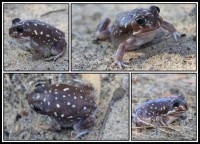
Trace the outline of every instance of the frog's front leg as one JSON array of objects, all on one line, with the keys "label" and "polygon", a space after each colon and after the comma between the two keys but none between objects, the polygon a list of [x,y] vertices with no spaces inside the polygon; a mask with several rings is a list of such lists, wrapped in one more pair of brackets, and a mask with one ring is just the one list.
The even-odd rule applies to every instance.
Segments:
[{"label": "frog's front leg", "polygon": [[125,50],[127,50],[130,46],[132,47],[136,46],[134,47],[138,47],[137,44],[138,40],[137,42],[137,38],[133,37],[128,39],[124,42],[120,43],[120,45],[118,47],[115,57],[115,63],[119,65],[119,66],[121,69],[123,65],[125,67],[128,65],[124,64],[123,59],[123,55],[124,57]]},{"label": "frog's front leg", "polygon": [[54,55],[52,56],[44,59],[47,61],[49,61],[54,60],[54,61],[60,57],[63,56],[66,50],[67,43],[63,37],[62,39],[61,39],[57,42],[55,43],[51,49],[51,55]]},{"label": "frog's front leg", "polygon": [[59,132],[62,128],[62,127],[60,123],[56,120],[52,118],[51,121],[51,127],[47,129],[49,130],[52,131],[56,132],[54,131]]},{"label": "frog's front leg", "polygon": [[41,58],[43,55],[43,48],[38,44],[33,41],[31,41],[30,44],[31,48],[30,51],[32,54],[32,58],[33,60],[37,60]]},{"label": "frog's front leg", "polygon": [[167,120],[168,122],[168,118],[169,117],[165,116],[161,115],[163,116],[157,116],[156,119],[156,124],[159,126],[167,126],[168,125]]},{"label": "frog's front leg", "polygon": [[94,116],[91,115],[85,118],[86,119],[81,120],[77,123],[76,123],[73,125],[74,131],[72,131],[71,135],[73,136],[74,134],[76,138],[77,138],[89,132],[89,128],[91,128],[94,124]]},{"label": "frog's front leg", "polygon": [[102,20],[98,25],[96,29],[95,37],[98,39],[103,40],[109,39],[110,37],[110,27],[108,27],[110,22],[110,19],[106,18]]},{"label": "frog's front leg", "polygon": [[165,21],[163,21],[162,27],[167,30],[168,30],[169,34],[169,37],[173,36],[174,40],[177,41],[177,37],[180,37],[180,34],[178,33],[173,25]]}]

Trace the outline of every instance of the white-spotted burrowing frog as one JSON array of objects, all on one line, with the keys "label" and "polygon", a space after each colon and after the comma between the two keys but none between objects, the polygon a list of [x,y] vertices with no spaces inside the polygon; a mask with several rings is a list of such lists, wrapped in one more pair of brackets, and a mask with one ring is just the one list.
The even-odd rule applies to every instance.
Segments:
[{"label": "white-spotted burrowing frog", "polygon": [[163,20],[161,16],[159,14],[160,10],[159,7],[155,6],[150,6],[150,8],[149,9],[139,8],[124,12],[118,14],[113,24],[109,27],[110,19],[106,18],[101,21],[97,27],[95,35],[97,39],[103,40],[108,39],[110,39],[112,43],[113,43],[115,47],[118,47],[115,57],[115,63],[117,63],[120,67],[123,66],[128,66],[123,62],[123,58],[125,51],[126,50],[132,50],[154,39],[155,36],[158,31],[158,30],[161,26],[169,32],[169,36],[173,36],[175,40],[176,41],[177,41],[177,37],[180,37],[180,34],[178,33],[173,25]]},{"label": "white-spotted burrowing frog", "polygon": [[50,129],[53,130],[57,131],[61,130],[61,128],[73,127],[74,131],[72,131],[76,136],[77,137],[78,137],[88,132],[91,127],[93,126],[95,118],[94,113],[97,107],[96,103],[94,101],[95,90],[92,86],[84,84],[80,84],[77,86],[70,85],[66,84],[62,84],[52,85],[49,83],[44,82],[46,83],[39,83],[35,85],[35,87],[34,91],[29,94],[28,95],[28,102],[30,106],[34,111],[43,115],[47,115],[53,118],[52,120],[54,121]]},{"label": "white-spotted burrowing frog", "polygon": [[185,114],[188,108],[187,102],[186,101],[183,95],[178,95],[180,96],[175,96],[157,99],[155,100],[150,100],[141,105],[142,106],[137,107],[133,113],[133,121],[135,122],[136,126],[166,126]]},{"label": "white-spotted burrowing frog", "polygon": [[12,20],[12,25],[10,29],[9,27],[9,35],[13,38],[14,38],[22,45],[21,49],[31,52],[33,60],[37,60],[38,59],[43,58],[47,61],[55,60],[64,55],[65,51],[66,51],[67,43],[65,39],[65,34],[61,31],[53,26],[50,25],[44,22],[37,20],[21,20],[20,18],[16,18]]}]

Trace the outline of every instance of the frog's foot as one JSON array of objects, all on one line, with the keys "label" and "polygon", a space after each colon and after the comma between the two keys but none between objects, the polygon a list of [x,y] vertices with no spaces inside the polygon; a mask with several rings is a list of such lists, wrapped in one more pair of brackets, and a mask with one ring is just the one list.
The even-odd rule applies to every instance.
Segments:
[{"label": "frog's foot", "polygon": [[59,55],[49,57],[44,59],[46,60],[44,61],[53,61],[51,60],[55,61],[64,54],[62,53],[57,54]]},{"label": "frog's foot", "polygon": [[50,61],[55,60],[53,61],[57,60],[54,58],[57,56],[52,56],[44,59],[46,60],[44,61]]},{"label": "frog's foot", "polygon": [[53,119],[52,122],[52,124],[50,128],[48,128],[48,130],[56,132],[54,131],[59,132],[61,131],[61,126],[58,122]]},{"label": "frog's foot", "polygon": [[129,66],[122,61],[115,61],[115,64],[119,64],[118,65],[122,70],[122,67],[126,67]]},{"label": "frog's foot", "polygon": [[180,34],[178,33],[173,25],[165,21],[163,21],[162,27],[167,30],[168,30],[169,34],[168,34],[167,38],[173,37],[176,42],[177,42],[177,37],[180,37]]},{"label": "frog's foot", "polygon": [[88,130],[85,130],[81,131],[72,131],[71,133],[71,137],[76,139],[88,133],[90,131]]},{"label": "frog's foot", "polygon": [[180,38],[181,37],[179,33],[176,31],[172,32],[169,32],[168,36],[166,37],[169,38],[173,37],[176,42],[178,41],[178,36]]},{"label": "frog's foot", "polygon": [[108,27],[110,22],[110,19],[106,18],[102,20],[98,25],[96,29],[95,35],[96,39],[102,40],[106,40],[106,39],[110,38],[110,28]]},{"label": "frog's foot", "polygon": [[176,32],[172,32],[174,33],[172,34],[175,41],[177,42],[177,37],[181,38],[180,37],[180,34],[179,33],[175,31]]}]

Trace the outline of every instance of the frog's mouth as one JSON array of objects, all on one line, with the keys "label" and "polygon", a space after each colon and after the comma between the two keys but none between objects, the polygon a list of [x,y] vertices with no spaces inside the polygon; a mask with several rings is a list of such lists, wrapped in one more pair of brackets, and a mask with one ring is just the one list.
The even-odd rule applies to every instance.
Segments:
[{"label": "frog's mouth", "polygon": [[180,117],[180,116],[185,114],[186,112],[186,110],[181,111],[177,111],[173,110],[174,111],[170,111],[166,114],[169,116],[171,116]]}]

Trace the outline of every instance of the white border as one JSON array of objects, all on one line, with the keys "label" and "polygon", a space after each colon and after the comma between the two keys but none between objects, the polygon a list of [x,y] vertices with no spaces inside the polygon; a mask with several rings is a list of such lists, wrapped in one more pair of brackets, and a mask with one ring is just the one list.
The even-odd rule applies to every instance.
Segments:
[{"label": "white border", "polygon": [[[47,3],[56,4],[69,4],[69,25],[68,23],[69,29],[69,33],[68,31],[69,39],[68,37],[69,43],[69,71],[65,72],[61,71],[39,71],[39,73],[56,73],[54,74],[61,73],[68,73],[66,74],[75,73],[117,73],[122,73],[126,74],[129,73],[129,102],[131,107],[131,80],[132,76],[131,74],[135,72],[125,71],[82,71],[84,72],[78,71],[71,71],[71,23],[71,4],[131,4],[131,2],[96,2],[98,3],[92,2],[28,2],[28,4],[43,4]],[[158,141],[161,142],[198,142],[198,42],[197,43],[197,48],[196,67],[197,71],[182,71],[184,72],[178,71],[138,71],[135,73],[139,74],[146,73],[152,74],[161,73],[187,73],[197,74],[197,86],[196,84],[197,92],[197,140],[195,141]],[[2,142],[56,142],[54,141],[4,141],[3,138],[3,75],[7,73],[38,73],[35,71],[7,71],[3,72],[3,64],[4,64],[3,60],[3,56],[4,50],[2,50]],[[132,4],[138,4],[142,3],[149,4],[175,4],[197,4],[197,31],[196,40],[198,41],[198,2],[132,2]],[[101,141],[97,140],[93,141],[67,141],[55,141],[58,142],[159,142],[157,141],[131,141],[132,136],[131,133],[131,110],[129,110],[129,118],[130,122],[129,127],[130,125],[129,136],[129,141]],[[3,49],[4,41],[4,30],[3,25],[4,25],[3,21],[4,9],[4,4],[14,3],[18,4],[23,3],[25,4],[27,2],[2,2],[2,47]]]}]

